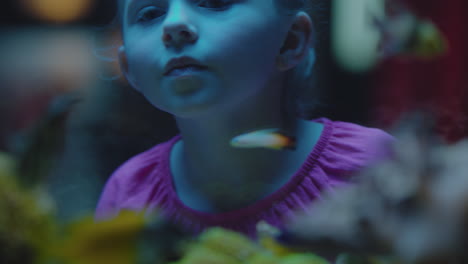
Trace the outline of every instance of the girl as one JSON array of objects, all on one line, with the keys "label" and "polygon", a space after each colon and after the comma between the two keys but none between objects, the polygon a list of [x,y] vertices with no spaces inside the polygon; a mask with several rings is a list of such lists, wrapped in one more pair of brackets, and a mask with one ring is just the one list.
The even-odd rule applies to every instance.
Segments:
[{"label": "girl", "polygon": [[[348,182],[352,173],[387,155],[386,145],[392,141],[392,137],[382,131],[344,122],[336,122],[323,118],[312,120],[301,119],[297,113],[296,94],[307,86],[315,59],[313,22],[306,11],[311,4],[300,0],[122,0],[119,4],[123,43],[119,53],[122,70],[132,86],[143,94],[152,105],[170,113],[175,117],[181,134],[134,157],[119,167],[106,184],[97,208],[97,219],[112,217],[122,210],[151,210],[156,208],[170,220],[193,232],[198,232],[209,226],[222,226],[255,236],[255,226],[261,219],[279,228],[292,211],[304,209],[325,190],[331,190]],[[238,134],[275,127],[296,138],[295,148],[280,151],[266,148],[235,148],[229,144]]]}]

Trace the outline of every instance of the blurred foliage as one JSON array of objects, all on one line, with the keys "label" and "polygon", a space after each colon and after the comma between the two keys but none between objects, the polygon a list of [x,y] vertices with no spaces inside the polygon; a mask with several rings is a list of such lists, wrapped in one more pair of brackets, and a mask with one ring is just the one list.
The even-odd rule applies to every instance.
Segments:
[{"label": "blurred foliage", "polygon": [[53,243],[57,235],[57,229],[58,227],[54,221],[54,212],[53,203],[41,187],[26,189],[18,183],[15,174],[16,160],[7,154],[3,153],[0,156],[0,262],[13,264],[18,263],[41,263],[41,261],[50,250],[49,246]]},{"label": "blurred foliage", "polygon": [[[377,255],[396,256],[405,263],[431,264],[436,263],[465,263],[468,256],[464,246],[468,237],[468,139],[451,145],[445,143],[434,134],[433,122],[416,114],[402,122],[394,132],[398,140],[393,145],[393,154],[391,158],[366,169],[356,176],[354,184],[348,186],[339,192],[325,194],[322,200],[312,206],[311,210],[314,214],[300,213],[283,231],[281,240],[291,247],[312,250],[338,253],[344,251],[367,257]],[[350,263],[355,263],[355,257],[350,257]],[[375,263],[371,261],[358,263]]]}]

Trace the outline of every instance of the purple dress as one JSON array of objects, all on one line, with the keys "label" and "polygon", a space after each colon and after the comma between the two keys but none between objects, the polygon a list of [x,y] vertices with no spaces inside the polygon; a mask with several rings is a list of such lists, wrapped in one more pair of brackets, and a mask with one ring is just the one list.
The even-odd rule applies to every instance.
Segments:
[{"label": "purple dress", "polygon": [[262,219],[274,226],[281,227],[288,215],[297,210],[305,210],[314,199],[320,199],[322,191],[331,191],[336,188],[347,184],[352,174],[369,165],[392,155],[390,146],[394,140],[392,136],[379,129],[365,127],[351,123],[335,121],[323,118],[310,121],[322,123],[325,127],[318,141],[299,170],[280,189],[260,200],[246,207],[232,211],[220,213],[207,213],[194,210],[186,206],[178,197],[173,185],[169,157],[171,148],[181,137],[177,136],[146,151],[135,156],[119,167],[109,179],[101,195],[96,212],[96,219],[105,219],[116,215],[120,210],[132,210],[136,211],[151,210],[156,208],[171,220],[188,230],[197,233],[208,227],[219,226],[231,229],[254,236],[257,223]]}]

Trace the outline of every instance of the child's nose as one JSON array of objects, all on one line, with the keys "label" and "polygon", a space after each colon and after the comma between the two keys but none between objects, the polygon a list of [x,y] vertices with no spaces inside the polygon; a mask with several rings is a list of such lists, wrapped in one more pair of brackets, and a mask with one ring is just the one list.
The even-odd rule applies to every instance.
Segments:
[{"label": "child's nose", "polygon": [[167,13],[165,21],[163,27],[163,33],[162,40],[165,46],[169,46],[170,45],[181,46],[185,44],[193,44],[198,38],[197,30],[191,20],[193,14],[190,5],[183,1],[175,0],[171,2],[171,6]]},{"label": "child's nose", "polygon": [[185,23],[177,23],[179,24],[168,25],[164,28],[163,33],[162,39],[163,43],[167,46],[174,45],[178,46],[186,44],[193,44],[198,39],[198,35],[195,30],[191,28],[191,26]]}]

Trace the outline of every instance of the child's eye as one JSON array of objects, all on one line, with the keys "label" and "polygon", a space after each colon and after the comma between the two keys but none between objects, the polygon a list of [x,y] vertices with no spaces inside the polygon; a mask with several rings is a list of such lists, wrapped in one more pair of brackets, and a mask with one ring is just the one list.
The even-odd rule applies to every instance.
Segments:
[{"label": "child's eye", "polygon": [[165,11],[164,10],[154,6],[152,6],[144,8],[138,12],[137,17],[137,22],[139,22],[143,23],[151,21],[163,15],[164,15]]},{"label": "child's eye", "polygon": [[233,0],[202,0],[198,1],[198,3],[199,6],[211,9],[219,10],[223,10],[227,9],[233,4]]}]

